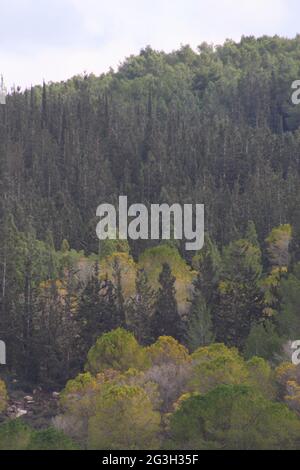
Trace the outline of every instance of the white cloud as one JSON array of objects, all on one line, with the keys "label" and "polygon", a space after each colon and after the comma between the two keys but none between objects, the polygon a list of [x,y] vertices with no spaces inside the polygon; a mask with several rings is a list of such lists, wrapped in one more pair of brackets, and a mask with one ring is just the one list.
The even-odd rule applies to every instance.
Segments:
[{"label": "white cloud", "polygon": [[[8,84],[16,83],[23,86],[42,82],[43,77],[46,81],[63,80],[85,70],[99,74],[111,66],[115,67],[127,56],[138,51],[149,44],[155,48],[169,51],[188,43],[195,47],[203,41],[221,43],[228,37],[238,41],[241,35],[286,34],[290,20],[297,14],[291,6],[296,0],[151,0],[109,0],[54,0],[42,0],[38,10],[34,8],[35,1],[27,0],[26,35],[22,35],[22,18],[18,18],[17,4],[24,5],[24,0],[11,0],[14,6],[12,16],[6,8],[7,18],[5,26],[6,35],[15,28],[15,41],[5,41],[5,47],[0,45],[0,72],[4,73]],[[290,37],[297,31],[290,30]],[[29,24],[31,18],[33,27]],[[298,13],[300,7],[297,3]]]}]

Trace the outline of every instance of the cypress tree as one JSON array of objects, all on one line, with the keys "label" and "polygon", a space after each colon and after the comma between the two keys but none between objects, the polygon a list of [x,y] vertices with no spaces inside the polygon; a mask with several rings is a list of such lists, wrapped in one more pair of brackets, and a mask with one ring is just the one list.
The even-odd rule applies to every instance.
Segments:
[{"label": "cypress tree", "polygon": [[168,263],[164,263],[159,278],[160,287],[158,293],[154,314],[152,320],[152,335],[154,339],[156,339],[161,336],[171,336],[178,340],[182,337],[182,320],[179,313],[176,299],[175,278],[172,274],[171,269]]}]

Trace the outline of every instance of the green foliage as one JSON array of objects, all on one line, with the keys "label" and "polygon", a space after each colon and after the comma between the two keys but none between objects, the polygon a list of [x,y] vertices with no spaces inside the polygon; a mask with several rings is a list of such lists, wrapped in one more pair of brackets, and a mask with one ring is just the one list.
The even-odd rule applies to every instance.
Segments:
[{"label": "green foliage", "polygon": [[88,351],[96,341],[101,334],[108,332],[121,325],[121,321],[119,309],[116,289],[111,281],[106,279],[101,282],[98,263],[96,263],[91,276],[88,280],[80,296],[76,317],[81,343],[80,352],[84,358]]},{"label": "green foliage", "polygon": [[118,239],[108,239],[100,241],[99,246],[99,250],[100,258],[101,260],[111,256],[115,253],[129,253],[129,245],[127,240],[121,240],[117,238]]},{"label": "green foliage", "polygon": [[277,391],[275,383],[275,375],[273,370],[270,365],[267,361],[260,357],[252,357],[247,363],[248,374],[247,383],[252,386],[268,399],[272,399],[276,397],[276,393]]},{"label": "green foliage", "polygon": [[261,255],[261,251],[257,246],[253,245],[247,240],[239,240],[232,243],[228,246],[224,248],[223,259],[224,266],[223,271],[223,276],[230,281],[244,283],[252,279],[256,280],[260,277],[262,272]]},{"label": "green foliage", "polygon": [[72,440],[63,433],[52,428],[40,431],[35,431],[20,419],[11,419],[0,426],[0,450],[72,450],[76,450],[77,446],[72,441]]},{"label": "green foliage", "polygon": [[156,297],[154,292],[149,283],[146,272],[143,269],[137,270],[135,295],[128,300],[126,307],[126,312],[127,324],[137,339],[140,344],[145,345],[149,344],[151,341],[151,323],[154,310]]},{"label": "green foliage", "polygon": [[32,429],[19,419],[10,420],[1,425],[0,426],[0,450],[27,450],[31,440],[32,436]]},{"label": "green foliage", "polygon": [[212,312],[216,306],[217,302],[217,292],[221,269],[221,258],[218,249],[206,233],[204,248],[193,258],[193,265],[198,269],[197,276],[193,282],[193,295],[190,309],[187,321],[185,337],[188,347],[193,351],[199,347],[207,345],[213,342],[215,336],[213,329]]},{"label": "green foliage", "polygon": [[[182,406],[194,398],[196,405],[189,435],[188,418],[178,446],[209,448],[294,448],[296,421],[281,405],[266,400],[274,397],[273,373],[268,364],[278,360],[283,342],[300,337],[300,314],[300,232],[299,221],[300,181],[298,161],[300,111],[290,103],[290,86],[299,72],[299,39],[243,37],[239,43],[229,40],[219,47],[203,43],[195,52],[188,45],[168,54],[145,47],[139,55],[129,57],[118,69],[99,76],[78,76],[64,83],[52,83],[9,95],[9,106],[0,109],[0,163],[0,334],[10,351],[7,370],[34,386],[62,387],[71,376],[61,399],[64,412],[59,425],[85,447],[88,439],[94,447],[146,446],[147,439],[156,448],[158,423],[155,409],[168,414],[179,395],[193,393],[209,393],[204,397],[182,398]],[[206,233],[204,249],[195,254],[184,251],[184,242],[172,240],[154,247],[155,241],[105,241],[99,244],[96,238],[95,201],[115,203],[119,194],[127,194],[131,202],[139,201],[147,206],[156,202],[205,203],[209,231],[213,240]],[[73,446],[52,430],[38,434],[17,420],[0,427],[0,447],[26,449],[34,434],[33,447]],[[300,402],[298,370],[285,364],[278,373],[281,399],[299,414]],[[182,323],[186,324],[186,340],[194,354],[190,357],[184,347],[174,339],[183,338]],[[87,373],[77,375],[86,352],[97,341],[88,355]],[[6,390],[0,380],[0,413],[7,404]],[[101,423],[104,415],[109,430],[114,430],[111,444]],[[210,342],[214,340],[242,350],[247,362],[234,349]],[[99,335],[121,326],[134,332],[137,339],[122,329]],[[100,263],[99,272],[90,277],[95,262]],[[127,420],[133,431],[126,443]],[[154,425],[146,437],[147,419]],[[241,384],[251,384],[252,389],[240,389]],[[231,385],[220,392],[216,386]],[[117,420],[123,423],[118,434]],[[147,403],[144,415],[141,402]],[[169,431],[162,427],[160,435]]]},{"label": "green foliage", "polygon": [[263,296],[259,284],[259,280],[262,273],[261,253],[259,248],[250,244],[247,240],[239,240],[232,243],[224,249],[223,261],[224,265],[221,280],[219,284],[219,296],[218,303],[214,317],[214,325],[216,333],[217,341],[224,342],[231,346],[236,346],[241,349],[249,335],[252,324],[263,316]]},{"label": "green foliage", "polygon": [[0,378],[0,413],[2,413],[5,409],[7,405],[7,403],[8,397],[5,383]]},{"label": "green foliage", "polygon": [[280,288],[281,304],[281,312],[278,317],[278,321],[281,334],[287,336],[292,339],[297,339],[300,333],[300,298],[299,294],[300,290],[300,264],[297,264],[294,269],[293,273],[289,274],[288,278],[282,280]]},{"label": "green foliage", "polygon": [[151,403],[147,395],[140,387],[123,385],[125,386],[109,386],[97,401],[96,408],[96,414],[89,420],[89,433],[88,448],[96,450],[102,449],[119,450],[156,449],[159,445],[158,437],[160,422],[160,417],[159,413],[154,411]]},{"label": "green foliage", "polygon": [[200,295],[197,300],[194,298],[192,307],[189,313],[187,329],[185,337],[188,348],[192,351],[194,351],[201,346],[205,346],[213,342],[214,336],[212,326],[211,310]]},{"label": "green foliage", "polygon": [[254,356],[259,356],[267,360],[274,361],[278,355],[279,356],[282,351],[283,339],[279,337],[278,333],[274,324],[271,320],[267,320],[263,322],[253,325],[251,329],[250,333],[246,341],[245,346],[244,353],[245,357],[249,359]]},{"label": "green foliage", "polygon": [[[117,306],[122,308],[122,302],[130,298],[135,292],[135,284],[137,268],[136,264],[131,256],[126,252],[114,253],[101,261],[100,265],[101,279],[109,279],[113,284],[116,294],[121,288],[122,292],[123,300],[121,300],[121,305]],[[120,299],[117,299],[119,302],[120,304]]]},{"label": "green foliage", "polygon": [[166,244],[161,244],[155,247],[147,249],[139,256],[139,268],[144,269],[147,275],[152,288],[156,289],[160,287],[160,283],[159,279],[164,264],[169,264],[172,274],[175,278],[176,299],[178,303],[180,310],[184,311],[187,307],[187,300],[190,296],[189,289],[194,277],[194,273],[193,272],[185,261],[180,255],[177,249]]},{"label": "green foliage", "polygon": [[33,432],[31,438],[29,446],[28,445],[27,450],[36,450],[47,451],[58,450],[62,451],[73,450],[77,450],[78,448],[73,441],[62,432],[56,430],[51,428],[45,430]]},{"label": "green foliage", "polygon": [[260,247],[257,233],[255,224],[253,221],[249,221],[247,227],[245,235],[245,238],[251,245],[259,248]]},{"label": "green foliage", "polygon": [[282,280],[287,279],[287,271],[288,271],[286,267],[280,267],[272,267],[272,269],[268,276],[261,280],[260,285],[264,292],[264,302],[265,306],[264,311],[264,317],[277,317],[280,311],[281,293],[281,286]]},{"label": "green foliage", "polygon": [[97,382],[95,378],[88,372],[86,373],[80,374],[74,379],[68,381],[60,397],[60,403],[63,408],[67,410],[72,412],[77,407],[77,403],[86,393],[87,397],[93,390],[97,390]]},{"label": "green foliage", "polygon": [[162,336],[158,338],[156,342],[147,348],[147,353],[150,359],[152,365],[160,365],[170,363],[178,365],[185,364],[190,361],[190,357],[188,352],[186,348],[173,338],[171,337]]},{"label": "green foliage", "polygon": [[273,229],[271,233],[266,240],[268,245],[267,249],[270,263],[272,266],[287,267],[289,264],[289,247],[292,237],[292,226],[287,224]]},{"label": "green foliage", "polygon": [[70,247],[69,243],[65,238],[62,242],[61,247],[61,252],[65,254],[70,251]]},{"label": "green foliage", "polygon": [[159,277],[160,286],[151,323],[152,337],[156,339],[160,336],[172,336],[178,340],[182,335],[182,323],[180,315],[178,311],[178,307],[176,299],[175,282],[176,278],[172,275],[170,266],[165,262]]},{"label": "green foliage", "polygon": [[182,401],[181,405],[171,418],[170,427],[170,442],[173,448],[190,449],[251,450],[297,449],[299,444],[300,421],[295,414],[288,410],[286,406],[266,399],[251,388],[243,385],[223,385],[202,396],[192,396]]},{"label": "green foliage", "polygon": [[109,333],[103,334],[97,341],[95,345],[91,349],[88,354],[86,370],[94,374],[109,369],[113,369],[121,371],[125,371],[131,368],[142,369],[146,367],[147,365],[146,351],[138,343],[132,333],[128,332],[121,328],[119,328]]},{"label": "green foliage", "polygon": [[192,354],[193,368],[193,372],[189,386],[192,391],[202,393],[206,393],[221,384],[228,384],[232,385],[245,383],[248,376],[248,372],[246,364],[235,348],[228,348],[222,344],[213,344],[207,347],[200,348]]}]

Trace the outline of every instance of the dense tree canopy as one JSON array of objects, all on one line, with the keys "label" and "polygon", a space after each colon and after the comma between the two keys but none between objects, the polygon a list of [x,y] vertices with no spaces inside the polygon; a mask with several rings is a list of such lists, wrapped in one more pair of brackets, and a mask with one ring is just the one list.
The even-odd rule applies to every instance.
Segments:
[{"label": "dense tree canopy", "polygon": [[[104,448],[177,448],[299,448],[300,379],[298,366],[291,365],[290,344],[300,336],[300,108],[291,103],[291,83],[300,77],[300,35],[293,39],[243,37],[239,43],[228,40],[222,46],[200,45],[195,52],[188,45],[170,53],[159,52],[148,47],[106,74],[77,76],[65,82],[44,84],[27,90],[13,89],[0,109],[0,337],[7,345],[7,364],[0,373],[0,447],[9,449]],[[108,240],[98,243],[96,207],[103,202],[116,204],[121,193],[128,196],[128,203],[205,204],[205,246],[198,252],[186,252],[184,240]],[[12,419],[8,398],[26,390],[61,390],[58,415],[45,426],[32,426],[30,413],[25,419]]]}]

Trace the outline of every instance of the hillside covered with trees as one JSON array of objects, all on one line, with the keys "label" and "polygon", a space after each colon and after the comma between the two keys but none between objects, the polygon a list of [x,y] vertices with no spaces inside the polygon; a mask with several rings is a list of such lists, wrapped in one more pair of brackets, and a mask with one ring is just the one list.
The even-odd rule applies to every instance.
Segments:
[{"label": "hillside covered with trees", "polygon": [[[14,448],[25,449],[300,449],[300,367],[292,364],[291,341],[300,340],[300,107],[291,104],[292,83],[300,77],[300,35],[293,40],[276,37],[245,37],[238,43],[229,40],[217,48],[203,43],[196,52],[187,46],[168,54],[147,48],[120,65],[119,69],[98,77],[91,75],[77,76],[66,82],[45,84],[24,91],[15,87],[0,110],[0,335],[7,347],[7,366],[0,366],[0,449]],[[117,205],[119,195],[127,195],[130,203],[205,204],[205,246],[200,252],[188,252],[180,241],[110,240],[98,243],[96,207],[105,202]],[[53,409],[31,414],[25,409],[22,419],[11,414],[17,396],[31,394],[33,403],[41,392],[59,397]]]}]

